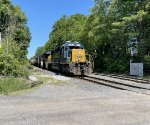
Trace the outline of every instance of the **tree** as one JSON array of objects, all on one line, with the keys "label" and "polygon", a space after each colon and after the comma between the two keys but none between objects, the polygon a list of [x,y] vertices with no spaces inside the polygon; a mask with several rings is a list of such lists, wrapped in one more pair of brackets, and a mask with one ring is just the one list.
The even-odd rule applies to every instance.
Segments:
[{"label": "tree", "polygon": [[149,44],[149,35],[148,35],[150,31],[149,30],[150,24],[149,26],[150,16],[148,10],[149,2],[147,1],[127,1],[129,2],[125,2],[125,4],[132,4],[137,6],[128,9],[128,14],[126,11],[126,15],[124,15],[121,19],[121,21],[113,23],[114,27],[116,27],[116,29],[114,31],[122,32],[125,35],[121,35],[125,37],[126,37],[127,41],[125,42],[127,42],[134,37],[136,37],[137,38],[139,43],[138,46],[138,52],[139,50],[138,56],[142,61],[143,56],[149,52],[150,51],[149,47],[150,49],[148,42]]},{"label": "tree", "polygon": [[35,54],[35,57],[42,55],[45,51],[44,47],[38,47]]},{"label": "tree", "polygon": [[138,60],[142,61],[146,58],[143,57],[146,55],[150,55],[150,41],[149,43],[150,37],[149,35],[150,31],[150,0],[144,0],[146,1],[138,0],[112,0],[108,1],[104,0],[95,0],[95,6],[91,10],[91,14],[87,16],[81,14],[77,14],[70,16],[64,16],[61,18],[54,24],[52,32],[50,33],[48,42],[44,46],[45,50],[49,50],[53,49],[57,46],[62,44],[68,40],[74,40],[79,41],[83,43],[88,52],[92,54],[96,49],[97,53],[97,57],[95,59],[95,68],[102,71],[111,72],[119,72],[123,73],[128,72],[129,62],[132,58],[129,49],[129,42],[133,39],[137,39],[138,43],[137,50],[138,48],[138,54],[136,57],[136,63]]},{"label": "tree", "polygon": [[46,43],[44,47],[46,51],[47,50],[53,49],[57,46],[62,44],[66,41],[80,41],[81,37],[81,33],[83,32],[83,28],[86,20],[86,16],[85,16],[81,14],[76,14],[69,17],[65,16],[64,16],[59,19],[53,26],[53,29],[51,33],[50,34],[48,42]]},{"label": "tree", "polygon": [[0,0],[0,31],[2,34],[3,39],[11,39],[17,42],[21,49],[22,53],[20,54],[20,58],[24,58],[25,59],[27,55],[27,48],[29,47],[29,43],[31,38],[31,35],[28,26],[26,25],[27,23],[27,19],[25,15],[21,10],[19,6],[13,6],[10,0]]},{"label": "tree", "polygon": [[31,37],[29,29],[27,25],[27,18],[23,12],[21,10],[19,6],[14,6],[11,2],[10,0],[0,0],[0,31],[2,34],[2,48],[0,48],[0,74],[3,75],[9,75],[18,76],[27,75],[26,68],[24,68],[27,63],[27,51]]}]

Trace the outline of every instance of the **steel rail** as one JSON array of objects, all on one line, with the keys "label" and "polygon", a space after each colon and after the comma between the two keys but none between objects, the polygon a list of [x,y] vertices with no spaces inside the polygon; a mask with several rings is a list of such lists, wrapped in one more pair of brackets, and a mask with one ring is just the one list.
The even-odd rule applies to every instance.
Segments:
[{"label": "steel rail", "polygon": [[106,76],[119,79],[132,81],[135,82],[139,83],[150,84],[150,81],[148,80],[137,78],[127,76],[113,75],[104,75],[102,76]]},{"label": "steel rail", "polygon": [[[143,92],[142,91],[140,92],[135,90],[141,90],[146,91],[144,90],[149,91],[150,89],[150,88],[141,87],[133,85],[121,83],[121,82],[114,81],[100,78],[89,76],[81,77],[77,76],[76,78],[83,80],[84,80],[95,83],[106,86],[117,89],[130,91],[133,92],[139,93],[147,95],[150,95],[149,93]],[[134,90],[131,89],[136,89]]]}]

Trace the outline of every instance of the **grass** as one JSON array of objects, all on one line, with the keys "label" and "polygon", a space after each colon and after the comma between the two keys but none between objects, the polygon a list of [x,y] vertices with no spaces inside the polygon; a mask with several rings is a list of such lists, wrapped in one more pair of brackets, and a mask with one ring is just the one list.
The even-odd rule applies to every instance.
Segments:
[{"label": "grass", "polygon": [[46,83],[50,81],[54,81],[55,80],[51,77],[41,76],[39,74],[38,79],[38,80],[44,82],[42,83]]},{"label": "grass", "polygon": [[57,80],[53,78],[48,76],[48,75],[43,74],[39,71],[34,71],[34,73],[31,69],[30,72],[30,74],[32,74],[37,77],[38,81],[33,84],[33,87],[31,81],[28,80],[24,77],[18,78],[16,78],[12,76],[9,77],[7,76],[4,77],[0,76],[0,94],[6,94],[4,95],[13,94],[15,92],[21,92],[23,90],[27,90],[32,88],[37,87],[45,83],[48,83],[56,85],[61,85],[66,84],[66,81]]},{"label": "grass", "polygon": [[21,78],[7,77],[3,77],[1,78],[0,79],[0,93],[2,94],[6,94],[6,95],[10,93],[22,90],[28,89],[29,88],[29,84],[28,84],[26,79]]},{"label": "grass", "polygon": [[150,80],[150,76],[146,75],[148,76],[144,76],[143,78],[149,80]]}]

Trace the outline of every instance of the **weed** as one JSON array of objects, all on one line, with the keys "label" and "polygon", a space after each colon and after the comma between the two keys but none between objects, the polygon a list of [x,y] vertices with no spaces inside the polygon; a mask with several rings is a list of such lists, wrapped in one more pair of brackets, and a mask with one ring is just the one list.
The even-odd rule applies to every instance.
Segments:
[{"label": "weed", "polygon": [[29,84],[28,86],[27,81],[28,80],[20,78],[8,77],[4,77],[0,79],[0,93],[8,94],[13,92],[22,90],[27,89],[29,88]]}]

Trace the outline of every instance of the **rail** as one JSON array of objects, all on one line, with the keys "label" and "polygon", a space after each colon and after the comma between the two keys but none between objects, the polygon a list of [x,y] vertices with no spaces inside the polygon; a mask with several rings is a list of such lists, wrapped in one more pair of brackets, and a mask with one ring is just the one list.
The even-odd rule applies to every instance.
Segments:
[{"label": "rail", "polygon": [[110,80],[103,78],[99,78],[91,76],[87,76],[83,77],[77,76],[76,78],[83,80],[84,80],[95,83],[105,86],[106,86],[117,89],[130,91],[133,92],[139,93],[143,94],[150,95],[150,83],[147,82],[146,84],[146,80],[144,83],[139,84],[122,82]]}]

